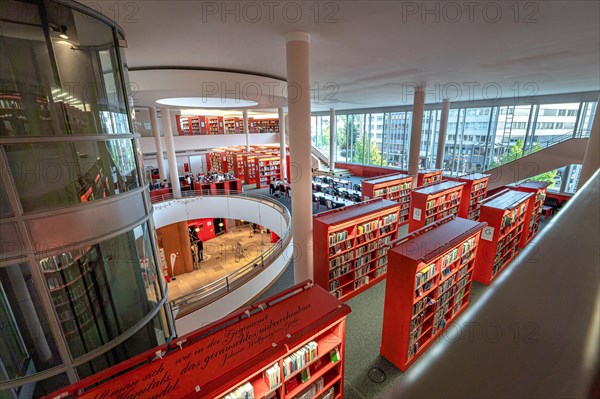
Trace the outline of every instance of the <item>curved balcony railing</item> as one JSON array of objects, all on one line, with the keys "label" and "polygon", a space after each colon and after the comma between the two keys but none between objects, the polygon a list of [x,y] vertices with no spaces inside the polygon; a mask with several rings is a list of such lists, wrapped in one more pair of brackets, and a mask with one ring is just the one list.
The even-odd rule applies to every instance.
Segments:
[{"label": "curved balcony railing", "polygon": [[[279,240],[274,245],[233,272],[197,289],[192,292],[169,301],[169,305],[174,318],[181,317],[205,306],[223,297],[252,279],[261,272],[276,259],[282,255],[290,243],[291,237],[291,214],[285,206],[267,196],[232,190],[191,190],[182,192],[182,199],[200,196],[222,196],[242,198],[258,202],[271,207],[278,211],[287,223],[286,227]],[[168,201],[179,200],[170,194],[154,195],[152,204]]]}]

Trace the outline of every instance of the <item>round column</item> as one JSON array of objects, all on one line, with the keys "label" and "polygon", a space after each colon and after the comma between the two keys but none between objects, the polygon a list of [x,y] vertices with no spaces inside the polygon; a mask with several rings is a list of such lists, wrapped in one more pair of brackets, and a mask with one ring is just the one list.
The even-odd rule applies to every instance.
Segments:
[{"label": "round column", "polygon": [[164,160],[164,154],[160,131],[158,123],[158,118],[155,106],[149,108],[150,117],[150,121],[152,133],[155,139],[156,150],[157,152],[156,154],[159,172],[160,180],[161,184],[167,179],[166,170]]},{"label": "round column", "polygon": [[288,113],[290,133],[289,141],[291,161],[292,215],[292,234],[294,242],[294,251],[293,255],[294,267],[294,278],[296,283],[313,278],[312,223],[312,199],[311,144],[310,134],[311,130],[310,69],[310,34],[303,32],[291,32],[286,35],[286,55],[288,90]]},{"label": "round column", "polygon": [[422,131],[422,125],[424,109],[425,91],[425,86],[423,83],[421,86],[417,87],[414,96],[412,120],[412,124],[410,146],[409,153],[408,174],[414,177],[413,185],[416,185],[420,161],[420,147]]},{"label": "round column", "polygon": [[169,107],[160,107],[163,132],[169,167],[169,173],[173,196],[175,198],[181,198],[181,192],[178,173],[176,156],[175,152],[173,136],[171,125],[170,112]]},{"label": "round column", "polygon": [[336,116],[335,111],[332,107],[330,110],[330,148],[329,167],[330,171],[334,171],[335,167],[336,141],[336,137],[337,133],[336,128]]},{"label": "round column", "polygon": [[284,108],[280,107],[278,110],[279,123],[280,141],[280,155],[281,171],[282,179],[288,178],[287,173],[287,159],[286,140],[285,117]]},{"label": "round column", "polygon": [[[578,188],[582,187],[589,178],[591,178],[600,167],[600,107],[597,106],[585,153],[580,174]],[[600,97],[597,102],[600,106]]]},{"label": "round column", "polygon": [[248,112],[247,110],[243,110],[243,111],[244,131],[246,143],[246,152],[250,152],[250,140],[249,129],[248,116]]},{"label": "round column", "polygon": [[439,132],[438,141],[436,160],[436,169],[443,169],[443,160],[445,147],[447,128],[449,112],[450,104],[449,100],[444,99],[442,103]]}]

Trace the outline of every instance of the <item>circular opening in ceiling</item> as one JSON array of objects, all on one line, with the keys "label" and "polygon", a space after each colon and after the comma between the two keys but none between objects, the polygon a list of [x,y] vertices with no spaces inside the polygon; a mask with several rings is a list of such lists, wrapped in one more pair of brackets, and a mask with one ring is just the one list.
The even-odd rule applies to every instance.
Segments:
[{"label": "circular opening in ceiling", "polygon": [[183,97],[181,98],[168,98],[157,100],[156,102],[163,105],[196,108],[237,108],[254,106],[258,104],[258,102],[233,98],[222,98],[200,97]]}]

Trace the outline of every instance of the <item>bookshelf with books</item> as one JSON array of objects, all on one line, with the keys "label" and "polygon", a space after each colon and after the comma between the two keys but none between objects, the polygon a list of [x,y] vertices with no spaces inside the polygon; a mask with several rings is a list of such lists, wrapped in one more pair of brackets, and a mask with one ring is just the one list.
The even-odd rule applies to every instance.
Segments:
[{"label": "bookshelf with books", "polygon": [[409,231],[414,231],[443,218],[449,215],[454,215],[458,214],[461,201],[462,187],[466,184],[463,182],[444,181],[427,186],[417,188],[411,192],[410,210]]},{"label": "bookshelf with books", "polygon": [[207,135],[208,131],[207,126],[208,128],[206,117],[202,116],[195,116],[193,117],[188,117],[191,131],[192,136],[193,135]]},{"label": "bookshelf with books", "polygon": [[[258,398],[263,399],[323,398],[334,390],[331,399],[342,399],[344,392],[345,320],[351,309],[308,280],[260,302],[242,308],[208,325],[118,364],[101,372],[51,394],[44,398],[75,396],[81,398],[110,397],[111,393],[127,391],[134,397],[178,397],[212,399]],[[161,361],[152,361],[158,352]],[[133,387],[143,379],[144,384]]]},{"label": "bookshelf with books", "polygon": [[208,127],[208,134],[212,135],[219,134],[225,134],[224,125],[224,120],[223,116],[212,116],[205,118],[207,119]]},{"label": "bookshelf with books", "polygon": [[227,157],[225,151],[221,149],[214,149],[212,153],[207,154],[207,164],[208,170],[220,173],[226,173],[228,169],[227,162]]},{"label": "bookshelf with books", "polygon": [[506,189],[482,201],[480,209],[480,221],[489,224],[483,230],[480,243],[480,254],[475,261],[474,279],[482,284],[489,285],[505,267],[518,253],[518,248],[521,241],[530,198],[535,194]]},{"label": "bookshelf with books", "polygon": [[269,187],[270,183],[273,179],[277,180],[281,180],[281,162],[279,157],[267,156],[259,156],[254,159],[255,164],[256,176],[256,188],[262,188]]},{"label": "bookshelf with books", "polygon": [[223,124],[224,122],[224,133],[227,134],[238,134],[243,133],[243,118],[235,117],[224,117]]},{"label": "bookshelf with books", "polygon": [[411,233],[393,242],[388,252],[389,264],[384,303],[383,327],[380,354],[401,370],[406,371],[467,307],[470,299],[474,262],[480,255],[480,234],[486,224],[453,216],[449,216],[432,224]]},{"label": "bookshelf with books", "polygon": [[523,248],[530,242],[537,233],[542,215],[543,209],[548,187],[550,184],[549,182],[535,181],[527,181],[515,186],[514,189],[523,192],[533,193],[534,195],[531,200],[525,222],[525,231],[522,235],[521,240],[520,247]]},{"label": "bookshelf with books", "polygon": [[419,170],[417,176],[417,187],[427,186],[433,184],[442,180],[442,169],[425,169],[423,170]]},{"label": "bookshelf with books", "polygon": [[391,174],[388,175],[362,180],[361,185],[362,199],[366,200],[379,197],[395,201],[401,204],[399,219],[399,226],[408,223],[410,207],[410,193],[412,185],[413,177],[403,174]]},{"label": "bookshelf with books", "polygon": [[190,135],[189,118],[189,117],[176,114],[178,115],[175,115],[176,120],[176,124],[179,136],[180,135]]},{"label": "bookshelf with books", "polygon": [[480,235],[485,223],[449,216],[430,225],[408,234],[394,242],[388,251],[389,263],[384,302],[383,325],[380,354],[401,370],[406,371],[467,307],[469,302],[475,260],[479,255]]},{"label": "bookshelf with books", "polygon": [[461,196],[461,203],[458,214],[459,217],[475,220],[479,220],[479,212],[480,205],[486,195],[489,178],[489,174],[474,173],[455,178],[446,178],[451,181],[465,182]]},{"label": "bookshelf with books", "polygon": [[258,119],[254,118],[249,124],[253,127],[251,133],[279,133],[279,119],[275,118],[276,119]]},{"label": "bookshelf with books", "polygon": [[244,153],[242,156],[244,172],[244,176],[245,184],[252,184],[256,183],[257,179],[256,167],[255,163],[255,159],[261,155],[254,153]]},{"label": "bookshelf with books", "polygon": [[244,163],[243,156],[244,152],[240,149],[233,149],[227,151],[227,157],[228,171],[236,176],[237,179],[244,180],[245,178]]},{"label": "bookshelf with books", "polygon": [[332,210],[315,215],[313,219],[313,242],[314,276],[315,282],[326,289],[333,295],[343,300],[347,300],[362,292],[383,279],[387,270],[387,244],[397,238],[398,222],[400,207],[398,203],[380,198],[376,198],[364,202]]}]

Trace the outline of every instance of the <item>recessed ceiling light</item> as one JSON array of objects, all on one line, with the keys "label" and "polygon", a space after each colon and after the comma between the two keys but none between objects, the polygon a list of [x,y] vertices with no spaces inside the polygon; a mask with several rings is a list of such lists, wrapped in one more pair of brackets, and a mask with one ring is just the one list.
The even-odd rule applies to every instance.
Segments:
[{"label": "recessed ceiling light", "polygon": [[254,106],[258,104],[257,102],[233,98],[192,97],[184,97],[180,98],[169,98],[157,100],[156,102],[163,105],[198,108],[238,108]]}]

